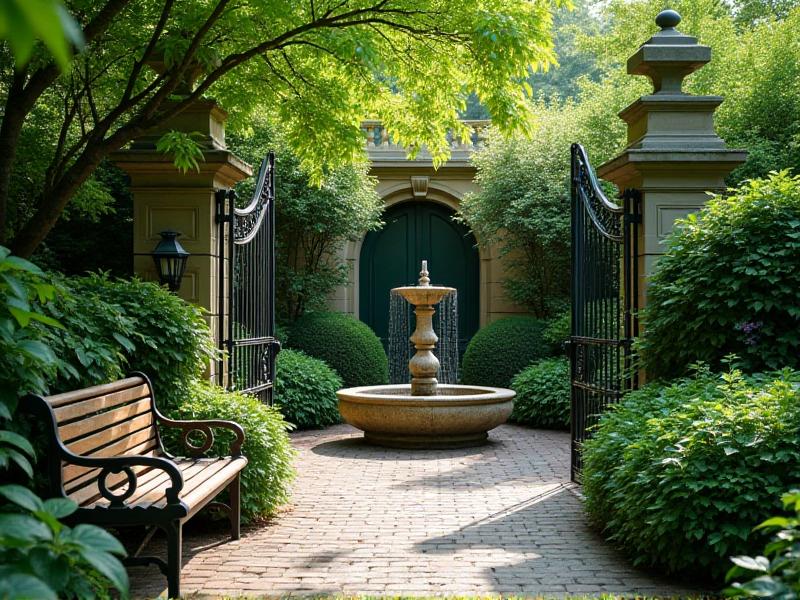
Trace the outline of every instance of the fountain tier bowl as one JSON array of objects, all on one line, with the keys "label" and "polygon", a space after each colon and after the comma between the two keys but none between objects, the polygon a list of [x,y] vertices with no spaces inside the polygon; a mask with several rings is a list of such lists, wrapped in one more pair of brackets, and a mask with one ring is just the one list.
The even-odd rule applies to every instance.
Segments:
[{"label": "fountain tier bowl", "polygon": [[337,391],[340,412],[346,422],[363,431],[366,440],[377,445],[404,448],[454,448],[476,446],[485,443],[490,430],[505,422],[511,413],[515,394],[514,390],[479,386],[440,384],[436,396],[412,396],[409,384],[356,387]]}]

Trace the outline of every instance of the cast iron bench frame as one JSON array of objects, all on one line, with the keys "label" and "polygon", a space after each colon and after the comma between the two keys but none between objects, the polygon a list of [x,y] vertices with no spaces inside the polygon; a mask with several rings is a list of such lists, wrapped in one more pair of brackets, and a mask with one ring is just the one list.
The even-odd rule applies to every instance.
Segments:
[{"label": "cast iron bench frame", "polygon": [[[182,525],[203,508],[213,504],[229,513],[232,540],[240,538],[240,474],[248,460],[240,453],[245,433],[238,423],[221,420],[176,421],[163,416],[157,409],[151,383],[144,373],[135,372],[127,378],[110,383],[47,397],[31,394],[23,400],[23,405],[45,429],[48,440],[46,462],[49,497],[72,498],[80,507],[67,521],[71,523],[91,523],[103,526],[152,526],[136,554],[123,560],[126,565],[157,565],[168,581],[169,598],[179,598],[182,555]],[[214,440],[212,428],[227,428],[236,434],[227,456],[214,459],[198,458],[212,447]],[[177,457],[165,452],[158,426],[181,429],[181,439],[191,458]],[[167,560],[150,556],[138,556],[157,526],[167,535]],[[230,492],[230,506],[211,501],[225,488]],[[203,442],[196,446],[189,436],[198,433]],[[183,479],[187,472],[191,473],[189,486]]]}]

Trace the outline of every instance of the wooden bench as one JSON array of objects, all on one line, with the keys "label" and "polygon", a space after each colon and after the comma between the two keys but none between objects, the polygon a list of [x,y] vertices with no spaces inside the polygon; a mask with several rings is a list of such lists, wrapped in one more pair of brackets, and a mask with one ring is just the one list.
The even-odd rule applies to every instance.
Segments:
[{"label": "wooden bench", "polygon": [[[248,461],[240,454],[245,433],[237,423],[218,420],[194,421],[176,421],[166,418],[157,410],[150,382],[144,374],[137,373],[120,381],[47,397],[29,395],[22,403],[44,427],[48,435],[47,474],[50,496],[71,498],[80,506],[69,521],[92,523],[105,526],[152,526],[140,548],[140,552],[156,527],[163,529],[167,537],[167,560],[135,555],[124,560],[129,565],[156,564],[167,577],[169,598],[180,597],[182,525],[210,502],[225,488],[229,490],[230,506],[213,503],[228,510],[233,540],[240,536],[240,473]],[[234,431],[235,438],[230,447],[230,457],[200,458],[214,443],[212,428],[224,428]],[[178,428],[190,458],[175,457],[165,452],[158,426]]]}]

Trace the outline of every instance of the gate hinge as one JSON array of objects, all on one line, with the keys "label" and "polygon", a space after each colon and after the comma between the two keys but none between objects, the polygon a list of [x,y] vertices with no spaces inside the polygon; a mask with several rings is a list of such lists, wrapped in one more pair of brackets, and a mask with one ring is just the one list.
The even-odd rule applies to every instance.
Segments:
[{"label": "gate hinge", "polygon": [[641,224],[642,218],[640,214],[635,214],[629,213],[624,215],[624,224]]},{"label": "gate hinge", "polygon": [[226,199],[233,196],[228,193],[233,190],[222,188],[215,191],[216,208],[215,221],[217,223],[232,222],[233,218],[232,213],[227,213],[226,208]]}]

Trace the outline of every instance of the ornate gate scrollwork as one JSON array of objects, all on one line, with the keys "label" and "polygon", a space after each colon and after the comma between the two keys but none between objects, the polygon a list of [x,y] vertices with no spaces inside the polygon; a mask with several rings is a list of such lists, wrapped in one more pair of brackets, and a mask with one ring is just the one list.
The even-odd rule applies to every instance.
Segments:
[{"label": "ornate gate scrollwork", "polygon": [[265,403],[272,403],[276,356],[280,349],[280,343],[275,337],[275,219],[274,154],[270,153],[262,162],[254,195],[247,206],[238,208],[233,190],[221,190],[217,192],[220,259],[219,283],[220,295],[219,336],[226,358],[221,360],[218,367],[218,379],[226,388],[256,395]]},{"label": "ornate gate scrollwork", "polygon": [[573,144],[571,150],[571,209],[572,231],[571,334],[569,345],[571,369],[571,474],[573,481],[580,481],[582,444],[590,435],[602,412],[639,384],[632,363],[631,344],[638,328],[637,226],[640,221],[640,193],[636,190],[627,190],[622,194],[623,205],[619,206],[608,199],[601,188],[582,145]]}]

